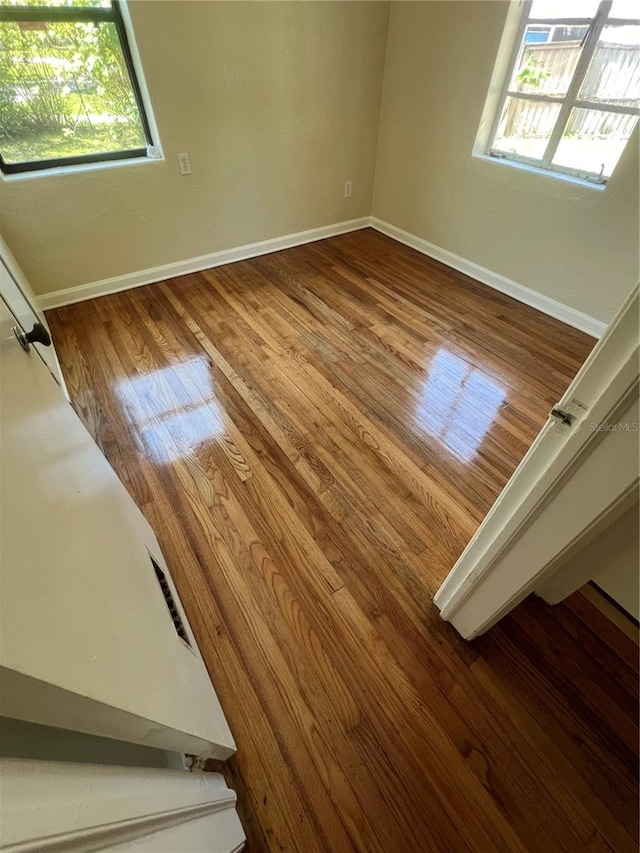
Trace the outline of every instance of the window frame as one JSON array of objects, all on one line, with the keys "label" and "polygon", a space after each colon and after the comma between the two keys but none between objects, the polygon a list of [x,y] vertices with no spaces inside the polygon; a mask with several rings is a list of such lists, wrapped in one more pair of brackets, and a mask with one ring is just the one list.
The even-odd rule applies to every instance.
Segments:
[{"label": "window frame", "polygon": [[122,11],[120,0],[111,0],[111,7],[57,6],[0,6],[0,22],[90,22],[99,23],[110,22],[115,26],[140,119],[141,125],[146,141],[145,147],[107,152],[100,152],[16,163],[6,163],[0,152],[0,171],[5,176],[64,167],[140,158],[149,158],[149,149],[156,146],[136,68]]},{"label": "window frame", "polygon": [[[573,109],[592,109],[626,115],[640,115],[640,109],[623,107],[618,105],[598,103],[578,98],[581,87],[587,74],[602,32],[605,26],[623,26],[637,23],[638,19],[608,17],[614,0],[601,0],[594,16],[587,18],[529,18],[533,0],[524,0],[516,29],[513,36],[513,44],[502,88],[496,106],[487,140],[485,155],[499,161],[506,161],[539,170],[550,175],[564,175],[604,187],[610,176],[564,166],[552,163]],[[546,25],[589,26],[584,38],[582,51],[569,86],[564,96],[514,92],[509,87],[524,44],[523,39],[526,28],[530,24],[540,26]],[[493,147],[507,97],[544,103],[555,103],[561,107],[542,159],[538,159],[511,152],[506,152]]]}]

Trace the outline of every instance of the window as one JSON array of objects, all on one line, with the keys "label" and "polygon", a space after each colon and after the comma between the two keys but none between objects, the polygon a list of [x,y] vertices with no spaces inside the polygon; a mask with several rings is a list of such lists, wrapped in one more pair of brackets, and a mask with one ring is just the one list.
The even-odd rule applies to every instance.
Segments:
[{"label": "window", "polygon": [[637,0],[535,0],[523,4],[513,57],[489,137],[488,153],[493,157],[516,161],[550,171],[564,173],[602,184],[610,177],[637,122],[640,102],[640,25]]},{"label": "window", "polygon": [[136,76],[120,6],[115,0],[0,0],[0,169],[8,174],[52,167],[138,157],[157,156]]}]

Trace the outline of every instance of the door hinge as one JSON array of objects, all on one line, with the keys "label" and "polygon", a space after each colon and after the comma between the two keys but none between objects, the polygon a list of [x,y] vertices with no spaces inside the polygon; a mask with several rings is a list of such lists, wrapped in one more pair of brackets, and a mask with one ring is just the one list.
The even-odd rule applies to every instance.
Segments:
[{"label": "door hinge", "polygon": [[550,413],[550,417],[555,418],[565,425],[571,426],[575,420],[575,416],[564,409],[558,407],[554,407]]}]

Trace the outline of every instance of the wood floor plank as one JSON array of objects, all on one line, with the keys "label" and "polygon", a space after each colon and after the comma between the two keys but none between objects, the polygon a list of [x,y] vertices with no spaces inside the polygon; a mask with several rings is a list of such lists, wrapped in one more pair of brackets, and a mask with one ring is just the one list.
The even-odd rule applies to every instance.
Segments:
[{"label": "wood floor plank", "polygon": [[250,851],[405,853],[409,851],[631,851],[637,849],[637,648],[578,594],[556,608],[529,599],[486,635],[467,644],[439,616],[431,598],[593,345],[592,339],[369,229],[48,312],[48,316],[75,408],[155,529],[239,748],[224,772],[237,793]]}]

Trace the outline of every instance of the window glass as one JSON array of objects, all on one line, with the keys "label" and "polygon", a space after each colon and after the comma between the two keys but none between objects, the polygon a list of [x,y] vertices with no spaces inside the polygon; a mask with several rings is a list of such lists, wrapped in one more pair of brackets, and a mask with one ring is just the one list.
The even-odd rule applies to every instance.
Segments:
[{"label": "window glass", "polygon": [[27,7],[0,0],[0,152],[4,171],[20,171],[26,163],[35,168],[54,164],[118,158],[116,156],[144,156],[151,140],[141,101],[137,91],[123,23],[117,6],[105,0],[61,0],[45,3],[40,0],[31,0]]},{"label": "window glass", "polygon": [[596,13],[598,6],[598,0],[533,0],[529,17],[533,19],[541,18],[546,19],[579,18],[592,18]]},{"label": "window glass", "polygon": [[573,109],[553,160],[554,164],[608,177],[611,175],[638,120],[637,116],[585,109]]},{"label": "window glass", "polygon": [[614,18],[640,19],[640,7],[637,0],[613,0],[613,2],[609,17]]},{"label": "window glass", "polygon": [[14,7],[18,6],[22,7],[26,6],[33,7],[84,7],[97,8],[95,7],[108,8],[111,6],[111,0],[0,0],[0,7]]},{"label": "window glass", "polygon": [[539,94],[560,95],[566,94],[582,51],[582,41],[560,42],[553,39],[554,31],[559,28],[551,26],[546,34],[546,41],[531,41],[527,39],[529,27],[525,32],[524,43],[509,87],[510,91]]},{"label": "window glass", "polygon": [[14,163],[144,147],[146,142],[134,97],[128,78],[118,37],[113,23],[40,23],[36,24],[0,23],[0,78],[2,82],[0,105],[0,150],[6,163]]},{"label": "window glass", "polygon": [[605,183],[611,174],[637,122],[640,103],[640,22],[629,18],[640,6],[623,0],[593,2],[586,0],[535,0],[523,7],[526,16],[522,37],[508,81],[488,150],[491,154]]},{"label": "window glass", "polygon": [[547,104],[521,99],[507,98],[505,104],[496,136],[495,145],[501,151],[516,153],[527,158],[541,159],[544,154],[552,133],[560,109],[559,105]]},{"label": "window glass", "polygon": [[605,26],[580,90],[579,99],[594,102],[604,102],[637,109],[640,104],[640,25],[621,26]]}]

